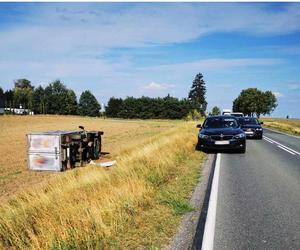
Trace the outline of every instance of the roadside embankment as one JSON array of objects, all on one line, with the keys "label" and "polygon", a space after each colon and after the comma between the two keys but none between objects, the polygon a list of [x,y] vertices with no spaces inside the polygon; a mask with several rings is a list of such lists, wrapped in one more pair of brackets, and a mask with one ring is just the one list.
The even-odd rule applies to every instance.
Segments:
[{"label": "roadside embankment", "polygon": [[300,134],[300,119],[292,119],[274,118],[261,118],[263,119],[259,119],[264,122],[263,126],[276,130],[290,134],[299,136]]},{"label": "roadside embankment", "polygon": [[26,191],[0,206],[0,248],[27,249],[97,249],[122,248],[129,249],[161,247],[165,245],[176,231],[183,214],[194,209],[188,204],[191,193],[198,181],[201,170],[201,163],[205,158],[204,153],[194,151],[196,139],[195,123],[187,122],[160,134],[140,146],[121,153],[117,158],[117,165],[108,170],[90,166],[69,171],[47,184]]}]

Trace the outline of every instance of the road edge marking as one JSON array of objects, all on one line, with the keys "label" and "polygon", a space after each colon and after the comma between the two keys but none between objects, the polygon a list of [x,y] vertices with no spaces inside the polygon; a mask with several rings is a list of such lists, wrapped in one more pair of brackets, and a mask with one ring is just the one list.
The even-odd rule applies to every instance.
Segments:
[{"label": "road edge marking", "polygon": [[221,155],[222,154],[218,153],[215,165],[213,180],[210,197],[209,200],[209,204],[207,216],[205,224],[203,239],[201,249],[204,250],[213,250],[214,242],[215,225],[216,219],[217,202],[218,194],[218,190],[220,171]]},{"label": "road edge marking", "polygon": [[264,139],[270,143],[273,144],[275,143],[271,141],[264,136]]},{"label": "road edge marking", "polygon": [[264,136],[265,139],[269,140],[269,142],[274,142],[276,144],[281,146],[282,147],[283,147],[288,150],[298,155],[300,155],[300,152],[299,152],[284,145],[268,137]]},{"label": "road edge marking", "polygon": [[293,155],[295,155],[295,153],[294,153],[291,151],[290,151],[283,147],[279,145],[276,146],[278,147]]}]

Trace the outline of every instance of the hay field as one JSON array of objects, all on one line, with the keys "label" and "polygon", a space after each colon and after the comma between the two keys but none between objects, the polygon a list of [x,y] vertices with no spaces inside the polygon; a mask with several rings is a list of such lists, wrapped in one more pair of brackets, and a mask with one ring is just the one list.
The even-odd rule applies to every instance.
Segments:
[{"label": "hay field", "polygon": [[293,119],[275,118],[264,118],[260,119],[264,122],[263,126],[273,129],[288,133],[288,134],[300,136],[300,119]]},{"label": "hay field", "polygon": [[[94,119],[90,118],[41,116],[42,117],[1,117],[1,138],[20,150],[19,156],[9,155],[15,152],[3,142],[1,146],[1,154],[6,160],[1,159],[1,164],[11,175],[1,172],[2,180],[9,178],[14,184],[12,192],[9,181],[3,181],[1,185],[7,189],[0,205],[0,249],[158,249],[164,247],[176,231],[183,214],[194,209],[188,203],[191,193],[201,174],[201,163],[206,158],[203,153],[195,151],[196,137],[197,131],[194,122],[171,121],[139,121],[109,120]],[[70,170],[63,173],[52,173],[30,172],[26,169],[25,154],[25,132],[52,129],[69,129],[76,128],[78,122],[90,129],[100,129],[105,131],[104,151],[110,151],[113,158],[117,157],[118,164],[109,170],[90,166]],[[7,132],[16,132],[10,137]]]},{"label": "hay field", "polygon": [[62,174],[60,173],[34,172],[28,171],[26,159],[26,133],[50,130],[77,130],[79,125],[83,125],[88,130],[100,130],[104,131],[103,142],[103,151],[111,153],[107,155],[113,158],[123,150],[133,148],[147,139],[156,134],[177,126],[181,122],[175,121],[154,121],[102,119],[98,118],[85,118],[73,116],[0,116],[0,200],[2,201],[23,190],[31,186],[48,180]]}]

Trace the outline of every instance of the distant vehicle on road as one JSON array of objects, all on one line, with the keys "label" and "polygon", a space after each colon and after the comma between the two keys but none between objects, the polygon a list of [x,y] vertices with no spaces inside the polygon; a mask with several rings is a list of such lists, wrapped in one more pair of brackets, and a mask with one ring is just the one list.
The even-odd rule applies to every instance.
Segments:
[{"label": "distant vehicle on road", "polygon": [[231,115],[231,111],[232,113],[231,109],[223,109],[222,111],[222,115]]},{"label": "distant vehicle on road", "polygon": [[196,127],[200,128],[198,136],[198,142],[196,146],[196,150],[203,150],[203,151],[212,149],[216,150],[231,149],[237,151],[241,153],[245,153],[246,149],[246,137],[244,131],[240,127],[236,117],[230,116],[212,116],[205,119],[202,127],[200,123]]},{"label": "distant vehicle on road", "polygon": [[237,119],[240,125],[242,130],[245,132],[246,136],[246,137],[253,138],[262,139],[263,137],[263,130],[261,126],[262,123],[263,125],[263,122],[260,122],[256,119],[258,118],[250,117],[241,117]]},{"label": "distant vehicle on road", "polygon": [[233,112],[232,111],[231,116],[238,117],[244,117],[244,114],[240,112]]}]

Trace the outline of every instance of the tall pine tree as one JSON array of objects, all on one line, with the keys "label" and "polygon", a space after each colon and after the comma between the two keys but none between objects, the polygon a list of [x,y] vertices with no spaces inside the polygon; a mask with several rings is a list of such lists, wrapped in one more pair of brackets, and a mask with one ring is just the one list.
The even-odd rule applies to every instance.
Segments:
[{"label": "tall pine tree", "polygon": [[206,89],[205,82],[201,73],[198,73],[195,78],[192,85],[188,98],[194,103],[196,109],[198,110],[204,115],[205,110],[206,112],[207,104],[205,95],[206,93]]}]

